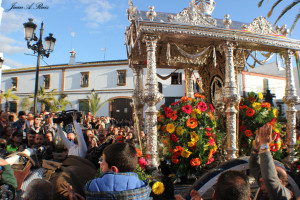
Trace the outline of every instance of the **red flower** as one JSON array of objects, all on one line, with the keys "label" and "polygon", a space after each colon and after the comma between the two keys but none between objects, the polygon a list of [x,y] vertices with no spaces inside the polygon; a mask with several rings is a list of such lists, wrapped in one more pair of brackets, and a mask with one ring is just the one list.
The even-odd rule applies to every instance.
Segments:
[{"label": "red flower", "polygon": [[178,138],[176,135],[177,134],[172,134],[172,139],[174,142],[178,142],[179,139]]},{"label": "red flower", "polygon": [[209,158],[207,162],[206,165],[211,164],[214,160],[214,158],[210,158],[210,160]]},{"label": "red flower", "polygon": [[248,108],[246,112],[246,114],[248,117],[252,117],[255,113],[255,110],[251,108]]},{"label": "red flower", "polygon": [[164,108],[164,109],[166,116],[166,117],[171,118],[172,116],[173,110],[171,108],[167,107]]},{"label": "red flower", "polygon": [[209,144],[210,146],[214,146],[215,140],[211,137],[209,140]]},{"label": "red flower", "polygon": [[180,101],[179,101],[172,103],[171,106],[174,106],[180,103]]},{"label": "red flower", "polygon": [[255,98],[251,96],[247,99],[252,103],[256,102],[255,101]]},{"label": "red flower", "polygon": [[194,167],[196,167],[200,165],[201,164],[200,159],[201,158],[195,158],[190,160],[190,165]]},{"label": "red flower", "polygon": [[246,130],[245,133],[246,136],[249,137],[253,135],[252,131],[250,130]]},{"label": "red flower", "polygon": [[173,151],[174,156],[180,156],[183,150],[184,149],[180,146],[176,146],[176,147]]},{"label": "red flower", "polygon": [[242,100],[239,104],[239,109],[243,109],[247,108],[247,106],[243,104]]},{"label": "red flower", "polygon": [[277,132],[273,132],[273,139],[275,135],[276,136],[274,141],[278,141],[280,134]]},{"label": "red flower", "polygon": [[210,107],[211,112],[214,112],[214,108],[212,104],[209,105]]},{"label": "red flower", "polygon": [[168,133],[168,131],[166,129],[166,125],[163,125],[161,128],[161,129],[164,133]]},{"label": "red flower", "polygon": [[271,104],[267,102],[262,102],[261,105],[262,107],[267,108],[271,107]]},{"label": "red flower", "polygon": [[273,144],[272,142],[270,145],[270,151],[277,152],[275,151],[279,150],[278,145],[277,143]]},{"label": "red flower", "polygon": [[241,125],[240,127],[240,131],[243,132],[248,129],[247,128],[245,125]]},{"label": "red flower", "polygon": [[198,109],[202,112],[206,111],[207,109],[207,105],[203,102],[199,102],[197,106]]},{"label": "red flower", "polygon": [[140,166],[142,169],[146,169],[147,163],[146,159],[144,158],[140,158],[138,162]]},{"label": "red flower", "polygon": [[300,170],[300,165],[297,165],[297,169]]},{"label": "red flower", "polygon": [[189,118],[186,122],[187,127],[191,128],[192,129],[196,128],[198,124],[197,120],[194,118]]},{"label": "red flower", "polygon": [[178,164],[179,162],[178,156],[173,155],[171,159],[171,162],[175,164]]},{"label": "red flower", "polygon": [[274,126],[274,125],[276,121],[276,119],[274,117],[271,121],[271,122],[268,123],[273,126]]},{"label": "red flower", "polygon": [[184,113],[189,114],[193,113],[192,112],[192,106],[190,105],[186,105],[181,108],[181,109]]}]

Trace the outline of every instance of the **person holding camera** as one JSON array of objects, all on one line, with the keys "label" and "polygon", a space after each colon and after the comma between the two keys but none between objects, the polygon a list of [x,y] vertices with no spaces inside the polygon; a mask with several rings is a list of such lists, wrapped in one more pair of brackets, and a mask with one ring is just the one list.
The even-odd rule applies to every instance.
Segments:
[{"label": "person holding camera", "polygon": [[57,129],[58,127],[58,133],[61,139],[68,150],[68,155],[72,155],[79,156],[84,158],[86,155],[87,150],[87,146],[85,142],[82,130],[80,126],[76,120],[77,116],[76,113],[72,113],[73,123],[73,124],[75,128],[75,133],[77,136],[78,144],[76,144],[68,139],[64,133],[62,129],[61,125],[58,124]]}]

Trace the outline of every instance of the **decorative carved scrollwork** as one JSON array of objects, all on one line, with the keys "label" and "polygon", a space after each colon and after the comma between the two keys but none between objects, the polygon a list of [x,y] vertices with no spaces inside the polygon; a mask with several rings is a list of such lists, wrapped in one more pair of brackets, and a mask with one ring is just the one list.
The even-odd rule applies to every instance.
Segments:
[{"label": "decorative carved scrollwork", "polygon": [[[205,15],[209,13],[211,14],[214,8],[215,4],[213,0],[210,0],[208,4],[207,2],[203,0],[202,0],[200,4],[198,6],[195,2],[195,0],[192,0],[188,8],[186,8],[182,11],[176,15],[169,15],[169,21],[172,22],[182,23],[187,24],[196,25],[213,26],[217,26],[217,21],[209,15]],[[213,4],[209,4],[210,2]]]},{"label": "decorative carved scrollwork", "polygon": [[267,34],[276,35],[280,35],[281,33],[280,31],[276,30],[274,30],[272,24],[268,21],[265,19],[266,18],[261,16],[259,17],[254,19],[252,23],[249,25],[244,25],[242,26],[243,30],[252,32],[267,35]]}]

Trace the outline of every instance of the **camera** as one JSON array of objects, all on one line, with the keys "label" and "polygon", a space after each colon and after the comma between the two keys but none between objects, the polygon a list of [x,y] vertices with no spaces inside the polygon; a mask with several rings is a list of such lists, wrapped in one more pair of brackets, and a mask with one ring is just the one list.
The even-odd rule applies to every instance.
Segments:
[{"label": "camera", "polygon": [[53,118],[53,123],[58,123],[58,124],[62,122],[63,122],[64,126],[65,125],[69,124],[73,122],[72,114],[75,113],[77,117],[76,120],[77,122],[81,123],[82,117],[82,112],[75,110],[66,110],[68,111],[63,111],[59,113],[57,113],[57,118]]}]

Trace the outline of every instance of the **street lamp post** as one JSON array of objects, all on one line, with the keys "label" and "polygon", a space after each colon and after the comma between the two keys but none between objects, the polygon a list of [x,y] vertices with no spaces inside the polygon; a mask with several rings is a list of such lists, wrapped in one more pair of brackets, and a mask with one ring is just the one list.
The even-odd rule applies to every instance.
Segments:
[{"label": "street lamp post", "polygon": [[[36,30],[37,25],[33,23],[33,19],[30,18],[29,20],[30,21],[23,24],[24,28],[25,39],[27,42],[27,46],[28,48],[33,50],[35,55],[37,52],[37,56],[36,77],[35,82],[34,103],[34,113],[35,115],[37,111],[36,106],[37,108],[37,95],[38,91],[39,75],[40,60],[41,56],[44,56],[48,58],[51,52],[53,52],[56,39],[52,36],[54,35],[50,33],[48,37],[45,38],[45,47],[44,47],[42,42],[43,32],[43,21],[41,24],[40,32],[40,36],[38,39],[35,33],[35,28]],[[34,44],[30,44],[31,41],[38,41]]]}]

